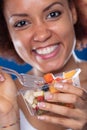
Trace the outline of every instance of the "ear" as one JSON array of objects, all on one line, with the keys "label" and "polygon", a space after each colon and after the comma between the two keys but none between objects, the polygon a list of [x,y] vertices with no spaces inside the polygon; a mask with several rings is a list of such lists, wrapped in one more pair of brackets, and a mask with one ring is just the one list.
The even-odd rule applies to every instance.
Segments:
[{"label": "ear", "polygon": [[70,8],[72,13],[73,24],[76,24],[77,20],[77,11],[75,5],[76,4],[72,1],[70,4]]}]

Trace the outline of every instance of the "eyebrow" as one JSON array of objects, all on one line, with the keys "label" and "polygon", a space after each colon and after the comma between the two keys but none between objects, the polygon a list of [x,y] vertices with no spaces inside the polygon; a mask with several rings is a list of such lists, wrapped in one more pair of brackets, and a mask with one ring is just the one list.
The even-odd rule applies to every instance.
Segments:
[{"label": "eyebrow", "polygon": [[[64,8],[64,5],[60,2],[55,2],[51,4],[42,11],[44,12],[48,10],[53,6],[57,4],[63,6]],[[24,14],[20,14],[16,13],[18,14],[12,14],[10,18],[18,16],[19,17],[28,17],[30,15],[23,13]]]},{"label": "eyebrow", "polygon": [[55,2],[51,4],[42,11],[44,12],[48,10],[53,6],[57,4],[63,6],[64,8],[64,5],[60,2]]},{"label": "eyebrow", "polygon": [[24,13],[22,14],[17,14],[19,13],[15,14],[12,14],[10,18],[13,17],[17,16],[20,17],[27,17],[29,15]]}]

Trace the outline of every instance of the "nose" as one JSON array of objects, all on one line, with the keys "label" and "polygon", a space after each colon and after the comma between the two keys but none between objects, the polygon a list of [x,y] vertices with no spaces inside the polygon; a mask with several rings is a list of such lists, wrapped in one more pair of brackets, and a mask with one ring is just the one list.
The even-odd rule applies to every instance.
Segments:
[{"label": "nose", "polygon": [[33,37],[34,41],[39,42],[44,42],[50,38],[51,36],[51,29],[50,31],[49,26],[48,28],[46,24],[45,26],[44,22],[43,24],[39,25],[40,26],[36,25],[36,27],[34,35],[34,39]]}]

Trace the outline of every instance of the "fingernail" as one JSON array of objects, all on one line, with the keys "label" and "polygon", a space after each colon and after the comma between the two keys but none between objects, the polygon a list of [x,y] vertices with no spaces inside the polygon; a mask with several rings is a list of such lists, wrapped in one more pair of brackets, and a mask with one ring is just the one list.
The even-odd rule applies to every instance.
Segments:
[{"label": "fingernail", "polygon": [[44,98],[47,100],[51,100],[53,96],[53,95],[49,93],[45,93]]},{"label": "fingernail", "polygon": [[39,108],[45,107],[45,103],[43,102],[39,102],[38,105]]},{"label": "fingernail", "polygon": [[5,79],[4,76],[0,73],[0,80],[2,83]]},{"label": "fingernail", "polygon": [[46,118],[43,116],[38,116],[37,118],[41,120],[44,120]]},{"label": "fingernail", "polygon": [[55,82],[54,87],[60,89],[64,88],[63,87],[63,84],[59,83],[60,82]]}]

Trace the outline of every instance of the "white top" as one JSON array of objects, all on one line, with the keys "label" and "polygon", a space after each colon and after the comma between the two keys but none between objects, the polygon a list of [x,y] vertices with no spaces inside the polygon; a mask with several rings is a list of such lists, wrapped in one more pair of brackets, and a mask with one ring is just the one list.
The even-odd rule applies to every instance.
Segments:
[{"label": "white top", "polygon": [[21,126],[20,130],[38,130],[36,129],[30,124],[29,123],[25,117],[22,111],[20,109],[20,128]]}]

